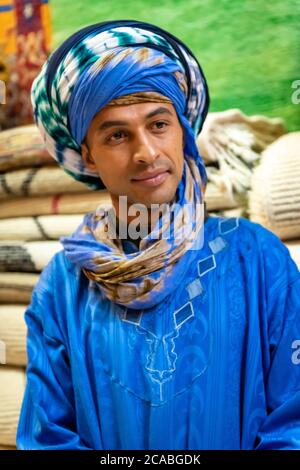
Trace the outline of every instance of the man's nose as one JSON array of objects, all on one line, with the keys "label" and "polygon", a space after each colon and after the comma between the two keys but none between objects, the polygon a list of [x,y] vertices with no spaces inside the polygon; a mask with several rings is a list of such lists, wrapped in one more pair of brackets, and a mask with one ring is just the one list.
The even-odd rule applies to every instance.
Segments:
[{"label": "man's nose", "polygon": [[141,133],[136,136],[134,143],[133,154],[133,161],[136,163],[145,163],[150,164],[157,158],[158,154],[158,150],[155,145],[151,138],[144,133]]}]

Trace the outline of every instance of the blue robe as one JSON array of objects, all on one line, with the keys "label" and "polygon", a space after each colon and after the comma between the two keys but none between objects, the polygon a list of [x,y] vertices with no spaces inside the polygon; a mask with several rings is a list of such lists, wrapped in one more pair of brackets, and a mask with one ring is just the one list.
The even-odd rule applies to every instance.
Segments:
[{"label": "blue robe", "polygon": [[[90,280],[66,258],[63,250],[56,254],[42,272],[25,315],[28,328],[27,346],[28,350],[27,383],[17,434],[17,449],[233,449],[300,449],[300,274],[287,249],[276,236],[264,228],[245,219],[209,217],[204,226],[204,245],[179,287],[161,303],[152,308],[140,311],[127,309],[106,299],[95,282]],[[124,245],[125,252],[133,252],[137,248],[128,240]]]}]

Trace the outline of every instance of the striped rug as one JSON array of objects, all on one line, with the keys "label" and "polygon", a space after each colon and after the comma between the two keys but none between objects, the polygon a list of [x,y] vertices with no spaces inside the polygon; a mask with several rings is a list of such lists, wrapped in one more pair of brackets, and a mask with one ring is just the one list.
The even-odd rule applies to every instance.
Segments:
[{"label": "striped rug", "polygon": [[45,166],[43,167],[34,167],[25,169],[21,169],[0,174],[0,200],[4,201],[8,198],[19,196],[53,195],[59,193],[90,193],[92,190],[82,183],[75,180],[61,168],[57,166]]},{"label": "striped rug", "polygon": [[7,366],[0,366],[0,385],[1,383],[0,392],[0,445],[5,446],[16,446],[16,434],[21,406],[24,394],[26,377],[24,368],[19,368]]},{"label": "striped rug", "polygon": [[39,274],[19,272],[0,272],[0,304],[28,304],[31,299],[31,295],[33,288],[37,282],[39,277]]},{"label": "striped rug", "polygon": [[0,305],[0,335],[1,341],[5,343],[5,362],[7,365],[26,366],[27,361],[26,348],[26,337],[27,327],[24,318],[24,314],[26,309],[26,305]]},{"label": "striped rug", "polygon": [[[85,214],[73,215],[64,214],[62,215],[57,215],[9,218],[0,220],[0,240],[20,240],[24,241],[45,240],[57,240],[62,236],[70,235],[80,224]],[[22,230],[19,229],[21,225]]]},{"label": "striped rug", "polygon": [[41,135],[36,125],[28,125],[14,128],[0,132],[0,172],[9,171],[19,168],[36,166],[48,164],[55,164],[54,160],[46,150]]},{"label": "striped rug", "polygon": [[111,206],[111,200],[107,190],[100,190],[87,193],[61,194],[50,196],[20,197],[8,199],[0,204],[0,219],[22,217],[56,214],[73,214],[86,213],[94,210],[100,205],[106,205]]},{"label": "striped rug", "polygon": [[63,249],[62,244],[58,241],[25,242],[13,241],[15,242],[2,241],[0,244],[0,271],[2,272],[6,271],[15,272],[41,272],[54,255],[54,254]]}]

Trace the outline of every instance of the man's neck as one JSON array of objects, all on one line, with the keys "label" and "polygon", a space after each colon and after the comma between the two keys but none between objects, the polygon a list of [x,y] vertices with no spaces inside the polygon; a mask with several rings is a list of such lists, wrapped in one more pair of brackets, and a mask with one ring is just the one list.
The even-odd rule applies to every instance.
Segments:
[{"label": "man's neck", "polygon": [[[127,235],[126,240],[127,240],[135,244],[139,250],[139,246],[140,244],[141,238],[134,239],[130,237],[129,233],[127,231]],[[204,202],[204,224],[209,216],[209,215],[206,208],[206,202]],[[117,224],[116,231],[118,238],[119,236],[119,221],[117,218]],[[149,234],[151,230],[149,226]]]}]

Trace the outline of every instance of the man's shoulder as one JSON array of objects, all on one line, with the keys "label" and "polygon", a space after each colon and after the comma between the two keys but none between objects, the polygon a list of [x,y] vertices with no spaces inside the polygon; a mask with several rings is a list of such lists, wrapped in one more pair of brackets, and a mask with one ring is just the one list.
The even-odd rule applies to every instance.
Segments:
[{"label": "man's shoulder", "polygon": [[215,234],[232,241],[241,242],[248,242],[251,246],[255,245],[265,248],[277,247],[287,254],[288,250],[276,234],[261,225],[243,217],[224,217],[216,216],[208,218],[212,221],[211,227]]},{"label": "man's shoulder", "polygon": [[50,290],[52,286],[61,284],[65,282],[69,279],[75,279],[78,275],[78,268],[73,264],[69,261],[65,253],[64,249],[62,249],[54,254],[50,260],[43,269],[40,275],[37,283],[35,288],[46,290]]},{"label": "man's shoulder", "polygon": [[210,246],[217,242],[217,246],[226,246],[239,253],[241,257],[251,263],[259,263],[267,269],[274,269],[276,265],[291,269],[297,274],[299,271],[292,259],[288,249],[277,235],[268,229],[259,224],[242,217],[233,218],[217,217],[213,217],[207,229],[208,240],[214,240],[209,242]]},{"label": "man's shoulder", "polygon": [[283,242],[275,233],[263,226],[258,223],[256,223],[244,218],[240,218],[240,222],[241,232],[249,241],[256,245],[262,255],[267,257],[269,256],[290,259],[290,253],[288,249]]}]

